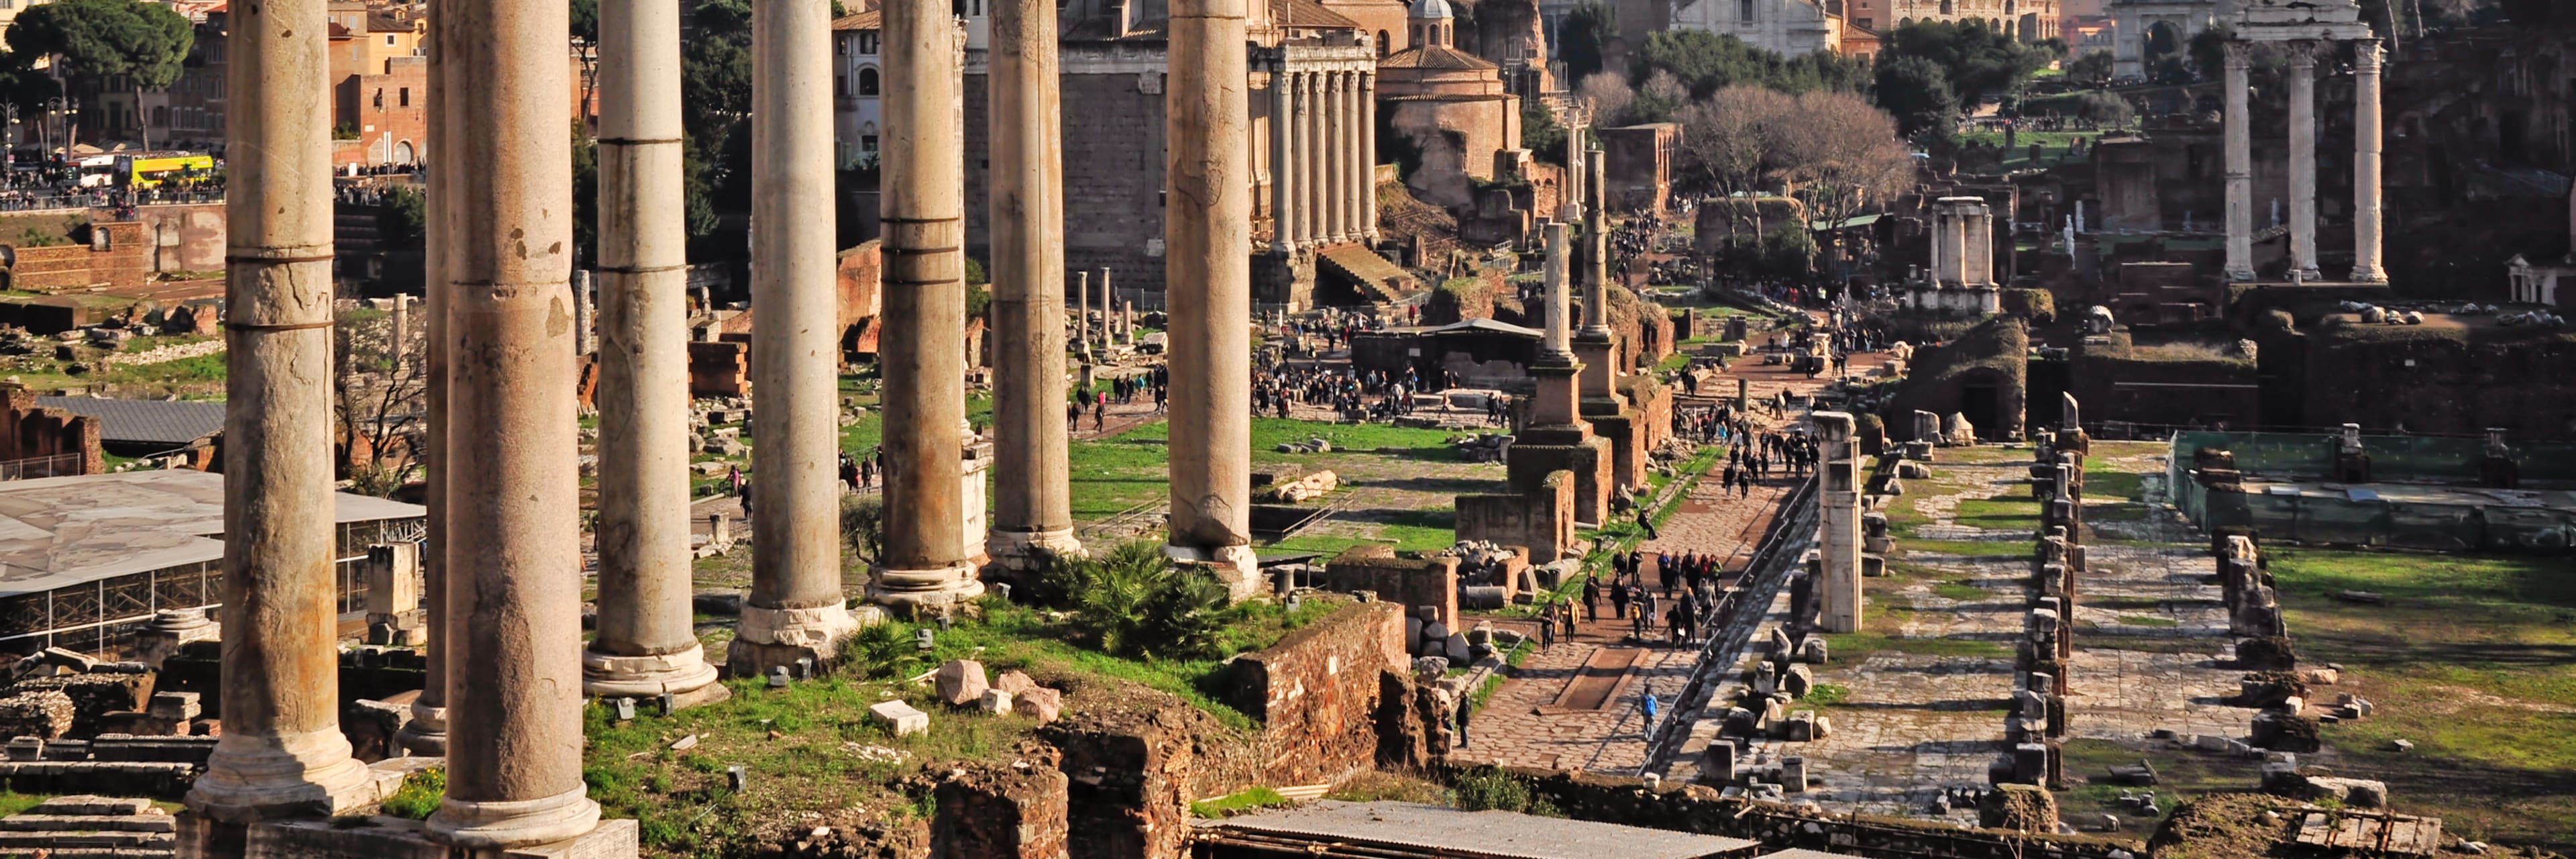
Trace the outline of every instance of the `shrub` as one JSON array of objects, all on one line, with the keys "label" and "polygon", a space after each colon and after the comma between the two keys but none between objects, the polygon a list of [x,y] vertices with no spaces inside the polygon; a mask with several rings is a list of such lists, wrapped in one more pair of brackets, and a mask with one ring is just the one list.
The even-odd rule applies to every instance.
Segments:
[{"label": "shrub", "polygon": [[446,777],[443,768],[432,767],[418,770],[406,776],[396,792],[381,802],[383,811],[391,816],[415,820],[425,820],[439,808],[443,801],[446,784]]},{"label": "shrub", "polygon": [[1206,658],[1218,655],[1224,644],[1224,630],[1230,618],[1227,590],[1203,569],[1178,567],[1170,563],[1153,542],[1136,541],[1120,545],[1101,558],[1053,557],[1038,572],[1039,595],[1069,607],[1076,632],[1090,644],[1114,655],[1143,658]]},{"label": "shrub", "polygon": [[845,542],[863,561],[873,561],[882,554],[885,540],[882,499],[880,495],[845,495],[841,497],[840,514],[840,525]]}]

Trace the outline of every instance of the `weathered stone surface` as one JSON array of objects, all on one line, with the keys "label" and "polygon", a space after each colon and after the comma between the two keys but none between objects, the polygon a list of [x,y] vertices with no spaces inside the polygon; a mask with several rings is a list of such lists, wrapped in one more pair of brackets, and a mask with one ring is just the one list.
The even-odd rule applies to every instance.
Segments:
[{"label": "weathered stone surface", "polygon": [[1025,673],[1016,669],[1003,672],[994,681],[991,688],[999,690],[1016,696],[1038,687],[1037,683]]},{"label": "weathered stone surface", "polygon": [[1035,687],[1013,696],[1012,705],[1013,712],[1033,719],[1040,724],[1048,724],[1059,718],[1062,708],[1062,692],[1051,688]]},{"label": "weathered stone surface", "polygon": [[899,737],[927,730],[929,726],[929,715],[901,701],[884,701],[870,706],[869,711],[873,717],[887,724],[895,735]]},{"label": "weathered stone surface", "polygon": [[952,660],[938,668],[933,679],[936,691],[941,700],[952,706],[966,706],[976,703],[989,686],[984,666],[979,662],[971,660]]}]

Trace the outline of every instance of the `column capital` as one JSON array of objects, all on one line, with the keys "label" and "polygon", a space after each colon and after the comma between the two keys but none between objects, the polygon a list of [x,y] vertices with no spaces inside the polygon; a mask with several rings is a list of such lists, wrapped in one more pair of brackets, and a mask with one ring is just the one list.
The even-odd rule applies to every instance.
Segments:
[{"label": "column capital", "polygon": [[2222,49],[2225,67],[2230,70],[2241,71],[2250,67],[2250,44],[2240,40],[2229,40],[2222,43]]},{"label": "column capital", "polygon": [[2314,69],[2316,58],[2317,42],[2310,40],[2297,40],[2289,42],[2288,60],[2293,69]]},{"label": "column capital", "polygon": [[2377,72],[2382,68],[2384,56],[2382,40],[2374,38],[2352,40],[2355,53],[2355,71]]}]

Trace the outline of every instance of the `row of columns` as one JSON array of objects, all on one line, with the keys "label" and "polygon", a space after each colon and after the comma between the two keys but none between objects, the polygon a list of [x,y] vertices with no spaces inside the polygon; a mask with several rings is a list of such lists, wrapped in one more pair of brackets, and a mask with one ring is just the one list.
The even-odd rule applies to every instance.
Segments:
[{"label": "row of columns", "polygon": [[[2386,282],[2382,259],[2381,155],[2383,144],[2381,81],[2383,50],[2377,39],[2354,39],[2355,108],[2354,213],[2355,264],[2349,278],[2356,282]],[[2317,264],[2315,57],[2318,41],[2290,41],[2289,128],[2290,241],[2292,270],[2299,279],[2314,280],[2322,276]],[[2231,281],[2243,282],[2255,279],[2252,261],[2253,208],[2249,105],[2249,42],[2235,41],[2225,45],[2224,144],[2226,195],[2225,273]]]},{"label": "row of columns", "polygon": [[1274,226],[1273,248],[1283,252],[1329,244],[1374,240],[1378,231],[1373,176],[1376,116],[1374,72],[1355,70],[1303,71],[1288,67],[1271,73],[1271,208]]}]

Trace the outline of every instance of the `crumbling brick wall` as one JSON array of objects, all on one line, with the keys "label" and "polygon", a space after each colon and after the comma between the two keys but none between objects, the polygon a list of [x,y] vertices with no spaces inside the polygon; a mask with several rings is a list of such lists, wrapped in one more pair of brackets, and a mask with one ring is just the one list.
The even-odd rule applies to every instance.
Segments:
[{"label": "crumbling brick wall", "polygon": [[1060,752],[1040,746],[1023,749],[1007,761],[996,759],[956,771],[934,788],[936,810],[931,843],[933,859],[1059,859],[1067,854],[1069,844],[1068,811],[1068,779],[1059,766]]},{"label": "crumbling brick wall", "polygon": [[1316,577],[1321,588],[1345,592],[1363,590],[1375,592],[1380,600],[1403,607],[1436,606],[1442,623],[1454,627],[1457,622],[1457,559],[1453,557],[1414,559],[1397,557],[1390,547],[1373,544],[1351,547],[1333,558]]},{"label": "crumbling brick wall", "polygon": [[1572,472],[1560,470],[1548,474],[1540,486],[1527,493],[1462,495],[1456,497],[1456,537],[1463,541],[1490,541],[1501,545],[1527,547],[1533,563],[1547,563],[1571,555],[1575,548],[1575,479]]},{"label": "crumbling brick wall", "polygon": [[79,454],[81,458],[78,470],[60,470],[56,474],[96,474],[104,471],[100,421],[96,418],[36,405],[36,393],[24,388],[0,387],[0,461]]},{"label": "crumbling brick wall", "polygon": [[1399,604],[1377,601],[1348,604],[1325,618],[1287,635],[1273,647],[1237,658],[1230,673],[1226,701],[1262,724],[1260,778],[1267,785],[1298,785],[1331,781],[1354,769],[1369,767],[1377,757],[1376,709],[1380,692],[1380,672],[1405,667],[1403,610]]}]

